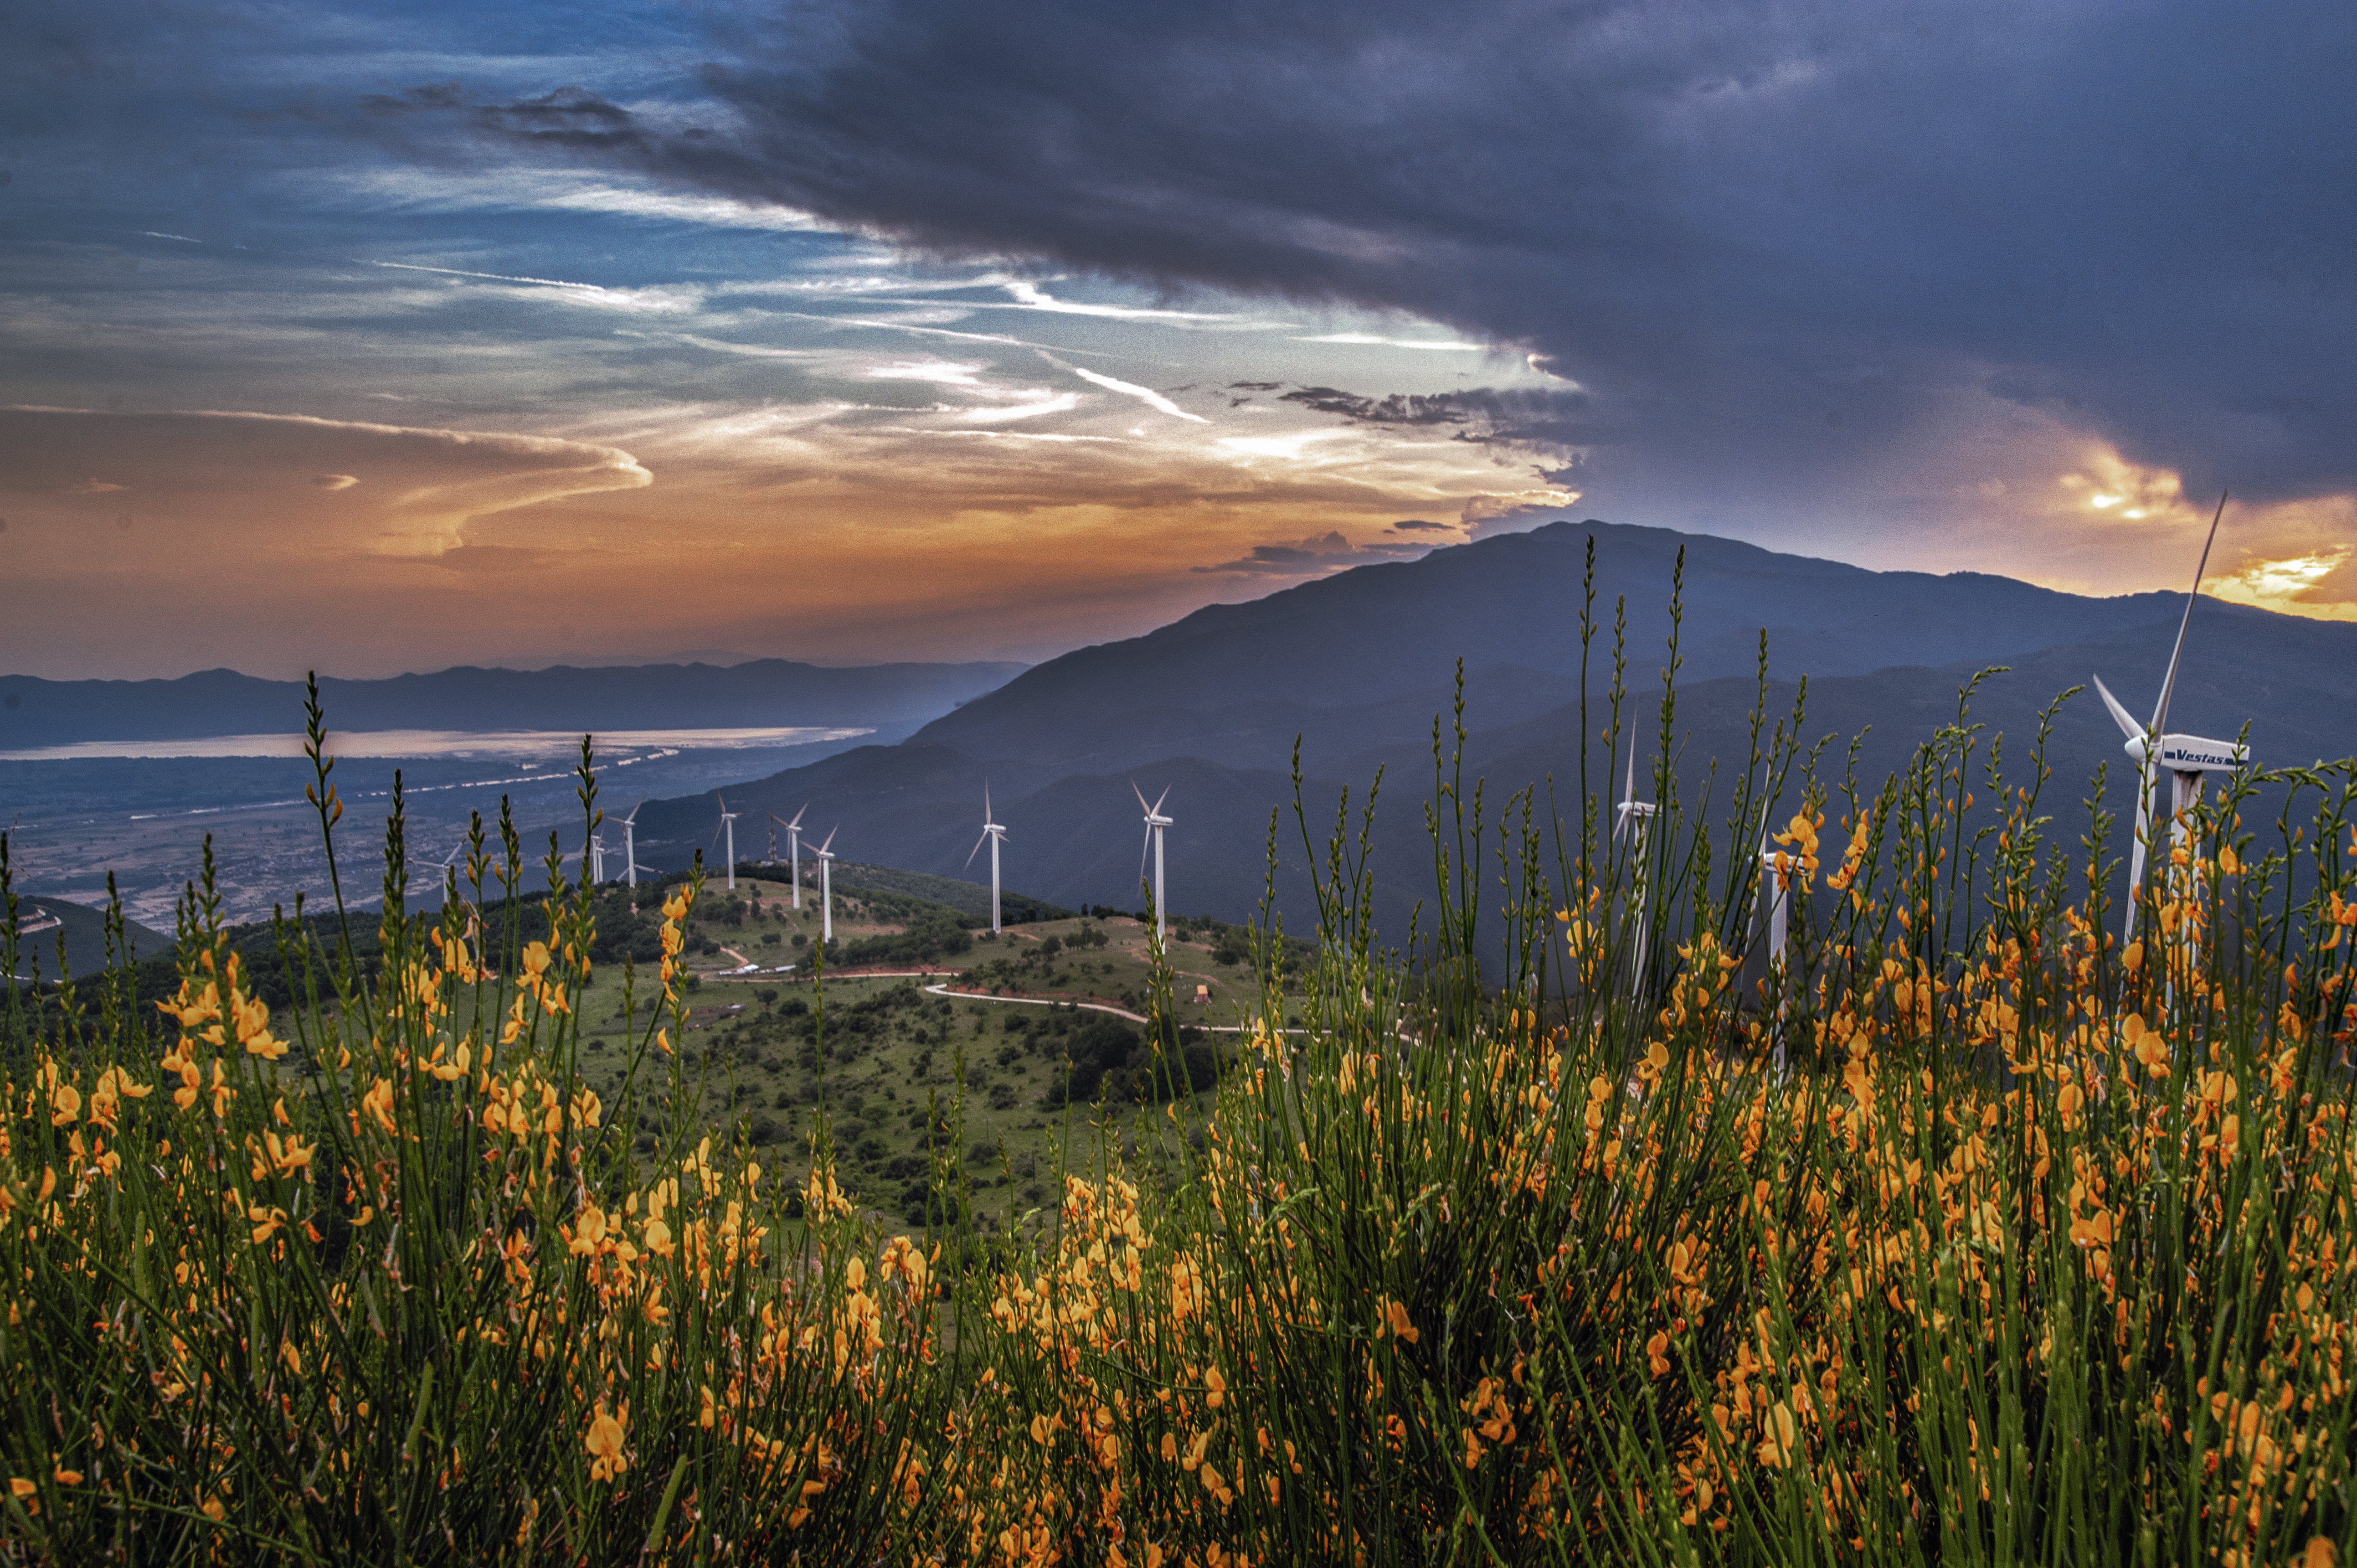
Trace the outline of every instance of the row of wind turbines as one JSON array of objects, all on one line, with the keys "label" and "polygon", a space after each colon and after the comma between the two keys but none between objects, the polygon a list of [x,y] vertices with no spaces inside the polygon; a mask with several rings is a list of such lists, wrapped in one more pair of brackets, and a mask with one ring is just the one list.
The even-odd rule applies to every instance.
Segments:
[{"label": "row of wind turbines", "polygon": [[[2139,785],[2121,943],[2123,950],[2136,938],[2147,857],[2154,832],[2151,816],[2158,770],[2166,767],[2171,778],[2169,846],[2190,847],[2194,814],[2211,775],[2228,776],[2253,766],[2246,745],[2169,731],[2169,711],[2190,619],[2227,499],[2222,493],[2189,591],[2152,719],[2142,725],[2095,674],[2094,688],[2126,738],[2125,748],[2137,766]],[[1651,838],[1658,805],[1635,797],[1635,749],[1631,746],[1622,798],[1616,810],[1611,843],[1627,858],[1628,964],[1624,979],[1633,999],[1644,991],[1650,924]],[[1759,886],[1751,944],[1770,972],[1781,972],[1788,949],[1790,895],[1789,877],[1768,845],[1768,826],[1763,822],[1759,851]],[[2170,854],[2168,874],[2178,897],[2190,897],[2198,857],[2189,853],[2183,866]],[[2197,940],[2189,927],[2179,940],[2190,943]],[[1781,1042],[1776,1059],[1783,1065]]]},{"label": "row of wind turbines", "polygon": [[[654,872],[654,867],[641,867],[635,857],[635,819],[647,801],[641,800],[619,821],[624,835],[622,879],[633,890],[637,888],[640,871]],[[812,853],[819,864],[823,913],[823,940],[832,941],[831,863],[836,857],[832,851],[833,831]],[[790,820],[767,812],[773,822],[788,831],[790,843],[792,908],[802,908],[800,870],[802,818],[808,806]],[[727,810],[724,797],[715,792],[720,805],[719,824],[714,835],[714,848],[726,847],[726,886],[732,892],[736,886],[733,823],[741,813]],[[589,877],[592,885],[601,886],[608,880],[605,866],[606,846],[602,833],[592,832],[588,844]],[[770,864],[777,864],[776,828],[770,834]],[[447,869],[459,851],[456,851],[444,864]]]},{"label": "row of wind turbines", "polygon": [[[1150,805],[1133,781],[1133,789],[1144,812],[1146,837],[1141,852],[1140,875],[1142,881],[1149,855],[1158,935],[1167,939],[1168,922],[1165,886],[1164,831],[1175,822],[1161,811],[1168,789]],[[994,935],[1002,931],[1001,847],[1008,832],[996,819],[986,782],[983,828],[964,865],[969,869],[985,843],[990,849],[991,929]],[[777,832],[781,828],[787,836],[792,908],[802,908],[802,886],[800,876],[802,821],[809,808],[807,803],[790,819],[767,811],[770,823],[769,864],[779,864]],[[812,852],[819,868],[823,941],[833,940],[831,865],[835,856],[831,848],[838,825]],[[723,852],[726,888],[735,889],[734,822],[742,813],[728,810],[723,793],[715,791],[719,810],[713,847]],[[624,881],[635,890],[640,868],[635,857],[635,818],[646,802],[642,800],[619,821],[624,835]],[[587,849],[592,884],[602,885],[606,880],[603,834],[593,833]]]}]

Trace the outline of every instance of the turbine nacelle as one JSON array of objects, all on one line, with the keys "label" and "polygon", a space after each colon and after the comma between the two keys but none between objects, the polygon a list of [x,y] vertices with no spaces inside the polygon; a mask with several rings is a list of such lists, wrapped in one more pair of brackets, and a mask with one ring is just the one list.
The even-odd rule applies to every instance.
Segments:
[{"label": "turbine nacelle", "polygon": [[[2213,740],[2187,735],[2173,734],[2161,736],[2157,758],[2160,765],[2178,772],[2238,771],[2251,765],[2247,746],[2240,743]],[[2142,737],[2128,748],[2132,755],[2142,760]]]},{"label": "turbine nacelle", "polygon": [[[2149,762],[2177,772],[2198,773],[2241,770],[2252,765],[2247,746],[2238,741],[2221,741],[2179,732],[2161,735],[2157,749],[2151,749]],[[2124,749],[2140,769],[2147,766],[2150,735],[2147,727],[2138,724],[2097,676],[2093,680],[2098,693],[2124,736]]]}]

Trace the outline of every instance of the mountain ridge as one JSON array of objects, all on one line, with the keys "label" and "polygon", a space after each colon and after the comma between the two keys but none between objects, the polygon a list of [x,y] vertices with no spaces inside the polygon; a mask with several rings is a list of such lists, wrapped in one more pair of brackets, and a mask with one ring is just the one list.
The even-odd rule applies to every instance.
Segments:
[{"label": "mountain ridge", "polygon": [[[319,687],[328,722],[335,730],[579,730],[914,725],[1000,684],[1027,667],[1010,662],[916,663],[834,667],[781,660],[758,660],[726,667],[698,663],[600,666],[557,665],[533,671],[468,665],[378,679],[321,678]],[[0,674],[0,752],[91,741],[182,739],[221,735],[291,733],[301,728],[305,684],[217,669],[159,680],[63,682]]]},{"label": "mountain ridge", "polygon": [[[813,840],[837,831],[837,853],[927,873],[956,874],[973,844],[985,783],[1007,829],[1007,882],[1060,905],[1137,907],[1140,825],[1130,786],[1170,790],[1170,897],[1175,911],[1244,918],[1271,884],[1297,931],[1309,912],[1308,876],[1344,792],[1361,801],[1379,768],[1388,779],[1372,843],[1382,929],[1398,940],[1430,879],[1423,822],[1436,731],[1452,747],[1458,660],[1464,660],[1467,777],[1487,776],[1493,802],[1527,785],[1544,817],[1549,789],[1575,829],[1581,768],[1599,794],[1618,793],[1601,736],[1615,599],[1626,599],[1624,726],[1651,757],[1666,657],[1673,562],[1686,554],[1674,767],[1692,802],[1717,768],[1716,814],[1744,765],[1760,684],[1760,629],[1769,628],[1767,720],[1788,714],[1807,674],[1803,741],[1855,738],[1869,788],[1955,714],[1958,688],[1988,667],[1968,722],[1985,723],[2018,768],[2047,704],[2098,672],[2133,707],[2152,700],[2185,599],[2169,592],[2090,598],[1984,573],[1886,573],[1670,530],[1565,521],[1399,563],[1371,564],[1240,605],[1211,606],[1143,637],[1074,650],[931,721],[899,745],[869,745],[726,790],[745,822],[809,807]],[[2247,721],[2263,765],[2357,751],[2357,628],[2202,599],[2195,615],[2171,726],[2230,737]],[[2127,762],[2109,715],[2084,692],[2061,706],[2047,752],[2061,790],[2073,801],[2101,767],[2115,810]],[[639,821],[642,858],[682,865],[712,836],[718,803],[708,794],[651,801]],[[1598,591],[1585,723],[1578,704],[1582,578],[1592,536]],[[1290,819],[1297,740],[1307,829]]]}]

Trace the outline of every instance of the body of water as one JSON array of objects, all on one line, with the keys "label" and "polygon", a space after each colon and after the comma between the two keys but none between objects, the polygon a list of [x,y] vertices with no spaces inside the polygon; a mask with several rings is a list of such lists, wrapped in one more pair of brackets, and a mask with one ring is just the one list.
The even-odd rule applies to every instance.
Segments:
[{"label": "body of water", "polygon": [[[341,757],[391,759],[505,757],[541,763],[576,754],[582,738],[578,732],[511,730],[508,731],[390,730],[371,732],[329,732],[328,755]],[[305,736],[297,732],[154,740],[93,741],[0,752],[0,761],[33,762],[135,759],[295,757],[304,754]],[[593,746],[601,758],[620,752],[674,754],[681,751],[729,751],[793,746],[850,739],[874,733],[871,729],[803,726],[620,731],[592,735]],[[621,766],[652,757],[617,757],[612,765]]]}]

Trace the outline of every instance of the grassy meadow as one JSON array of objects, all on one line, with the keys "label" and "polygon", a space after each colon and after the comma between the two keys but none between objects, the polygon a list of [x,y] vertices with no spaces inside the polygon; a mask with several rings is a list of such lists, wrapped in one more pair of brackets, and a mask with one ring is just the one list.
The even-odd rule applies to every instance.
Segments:
[{"label": "grassy meadow", "polygon": [[[1008,1024],[1074,1011],[946,1000],[897,979],[721,980],[705,941],[799,930],[694,881],[662,890],[649,961],[593,961],[604,900],[488,831],[437,911],[404,915],[397,810],[384,914],[281,924],[271,1007],[199,886],[183,903],[172,993],[142,1002],[130,968],[9,998],[0,1110],[4,1554],[20,1562],[931,1563],[1225,1568],[1232,1563],[2333,1563],[2352,1552],[2357,1240],[2349,1047],[2357,1021],[2357,769],[2346,764],[2251,778],[2211,797],[2145,890],[2137,941],[2120,940],[2118,800],[2058,800],[2034,738],[1984,736],[1963,707],[1900,778],[1861,782],[1773,714],[1731,790],[1697,794],[1656,764],[1651,832],[1615,840],[1610,800],[1489,800],[1436,726],[1433,892],[1406,937],[1372,929],[1367,798],[1294,825],[1320,875],[1314,942],[1253,927],[1241,965],[1158,944],[1119,918],[964,954],[977,987],[1135,994],[1147,1025],[1111,1060]],[[1627,746],[1641,704],[1590,604],[1598,735]],[[1765,876],[1792,898],[1792,949],[1763,966],[1751,918]],[[1188,1038],[1196,972],[1216,979],[1243,1033]],[[535,935],[514,892],[543,873],[558,885]],[[316,786],[323,831],[341,812],[324,756]],[[1670,740],[1676,692],[1641,699]]]}]

